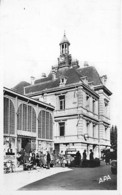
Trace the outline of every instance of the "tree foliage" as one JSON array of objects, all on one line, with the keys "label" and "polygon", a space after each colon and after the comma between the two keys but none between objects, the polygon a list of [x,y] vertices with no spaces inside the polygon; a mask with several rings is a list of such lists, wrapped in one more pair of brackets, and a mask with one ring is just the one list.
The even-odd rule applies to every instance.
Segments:
[{"label": "tree foliage", "polygon": [[117,150],[117,126],[112,126],[111,128],[110,135],[110,139],[111,147],[113,150]]}]

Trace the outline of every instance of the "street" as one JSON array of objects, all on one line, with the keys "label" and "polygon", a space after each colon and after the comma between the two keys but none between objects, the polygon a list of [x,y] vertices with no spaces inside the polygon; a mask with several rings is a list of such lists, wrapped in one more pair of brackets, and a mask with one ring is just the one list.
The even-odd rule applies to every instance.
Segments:
[{"label": "street", "polygon": [[[106,163],[102,162],[100,167],[92,168],[73,168],[69,171],[63,172],[58,173],[43,179],[36,181],[21,188],[18,190],[117,190],[117,175],[115,175],[111,174],[110,167],[110,165],[106,165],[104,164]],[[66,168],[61,168],[64,169],[68,169]],[[52,168],[50,169],[54,169],[56,168]]]}]

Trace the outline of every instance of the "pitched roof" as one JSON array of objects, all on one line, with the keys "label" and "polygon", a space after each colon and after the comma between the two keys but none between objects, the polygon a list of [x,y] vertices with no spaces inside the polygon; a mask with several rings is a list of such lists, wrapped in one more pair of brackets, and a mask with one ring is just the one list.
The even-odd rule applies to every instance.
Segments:
[{"label": "pitched roof", "polygon": [[48,76],[48,77],[43,78],[35,80],[34,84],[36,84],[44,82],[51,80],[52,80],[52,75],[51,72]]},{"label": "pitched roof", "polygon": [[82,77],[86,76],[88,81],[88,82],[92,82],[93,80],[93,85],[98,85],[102,84],[100,77],[95,67],[91,66],[87,66],[87,67],[77,69],[78,74]]},{"label": "pitched roof", "polygon": [[21,81],[21,82],[11,89],[14,91],[20,94],[24,95],[24,87],[29,86],[31,84],[25,81]]},{"label": "pitched roof", "polygon": [[59,86],[60,81],[61,80],[57,79],[53,81],[52,80],[49,82],[40,83],[35,85],[32,85],[26,88],[25,89],[25,94],[27,95],[29,93],[41,91],[47,89],[54,88],[58,86]]},{"label": "pitched roof", "polygon": [[[28,93],[41,91],[47,89],[56,88],[54,87],[59,87],[60,83],[60,78],[63,74],[64,78],[65,76],[67,80],[66,85],[79,82],[80,81],[81,81],[79,76],[74,68],[70,69],[66,69],[62,71],[60,70],[57,71],[56,76],[57,79],[56,80],[52,80],[52,76],[50,76],[50,81],[48,76],[47,81],[48,82],[42,82],[35,85],[30,86],[25,88],[25,93],[28,94]],[[35,83],[37,83],[36,81]],[[38,81],[39,83],[39,80]]]},{"label": "pitched roof", "polygon": [[42,79],[35,81],[35,85],[28,86],[25,88],[25,92],[26,94],[31,93],[38,92],[47,89],[51,89],[57,87],[59,87],[60,83],[60,79],[63,74],[64,78],[65,76],[67,80],[65,85],[79,83],[77,82],[82,82],[81,78],[85,76],[86,76],[88,81],[90,82],[93,81],[93,85],[97,85],[102,84],[98,73],[94,67],[90,66],[86,67],[77,69],[73,68],[64,69],[64,70],[59,69],[56,74],[56,80],[52,80],[52,76],[50,72],[50,74],[47,78],[43,79]]},{"label": "pitched roof", "polygon": [[38,92],[42,91],[46,89],[52,89],[60,86],[60,79],[63,74],[64,78],[65,76],[67,80],[65,85],[74,84],[80,82],[82,82],[82,77],[86,76],[89,83],[93,81],[93,85],[98,85],[102,84],[100,77],[96,69],[92,66],[87,66],[89,67],[77,68],[78,69],[72,68],[64,69],[59,69],[56,74],[56,78],[54,81],[52,78],[52,73],[49,74],[48,77],[39,79],[35,81],[34,85],[30,85],[30,83],[23,81],[18,84],[14,87],[11,89],[18,93],[23,94],[24,94],[24,87],[25,89],[25,93],[26,95],[30,93]]}]

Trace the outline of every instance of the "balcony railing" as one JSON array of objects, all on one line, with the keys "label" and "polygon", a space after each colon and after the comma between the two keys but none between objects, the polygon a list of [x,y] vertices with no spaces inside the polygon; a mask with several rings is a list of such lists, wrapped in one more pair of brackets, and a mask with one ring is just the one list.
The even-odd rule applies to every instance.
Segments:
[{"label": "balcony railing", "polygon": [[67,108],[64,110],[55,110],[54,115],[54,117],[61,116],[71,115],[76,114],[83,114],[87,116],[96,119],[94,120],[98,120],[98,115],[80,106],[81,107]]},{"label": "balcony railing", "polygon": [[101,140],[100,138],[100,144],[106,145],[110,145],[110,140],[102,138]]},{"label": "balcony railing", "polygon": [[54,115],[55,116],[60,116],[69,115],[78,114],[78,108],[76,107],[72,108],[68,108],[64,110],[55,110]]},{"label": "balcony railing", "polygon": [[98,138],[88,137],[88,138],[86,141],[84,138],[84,134],[81,134],[77,135],[73,135],[59,136],[54,136],[54,143],[68,143],[75,142],[73,143],[78,142],[82,142],[88,144],[98,144]]}]

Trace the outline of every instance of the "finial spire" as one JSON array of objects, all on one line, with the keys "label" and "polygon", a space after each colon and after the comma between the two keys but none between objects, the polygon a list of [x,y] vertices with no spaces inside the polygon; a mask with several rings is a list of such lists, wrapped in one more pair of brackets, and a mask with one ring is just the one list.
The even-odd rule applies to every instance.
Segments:
[{"label": "finial spire", "polygon": [[64,31],[64,36],[66,36],[65,29]]}]

